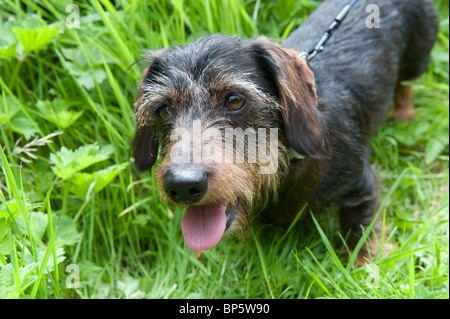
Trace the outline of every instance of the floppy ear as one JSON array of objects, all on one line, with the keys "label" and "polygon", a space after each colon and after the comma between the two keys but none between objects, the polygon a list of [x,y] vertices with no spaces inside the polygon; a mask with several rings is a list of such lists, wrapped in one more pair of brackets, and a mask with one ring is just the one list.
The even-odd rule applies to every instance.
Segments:
[{"label": "floppy ear", "polygon": [[136,165],[139,171],[144,171],[150,169],[154,164],[157,158],[158,150],[158,142],[154,135],[153,130],[150,126],[144,126],[137,129],[135,137],[133,141],[133,151]]},{"label": "floppy ear", "polygon": [[[150,169],[154,164],[157,158],[158,150],[158,141],[154,133],[154,129],[148,122],[145,118],[145,113],[137,112],[142,102],[142,88],[138,88],[137,98],[135,103],[136,125],[136,133],[133,142],[133,151],[134,155],[135,163],[139,171],[144,171]],[[145,80],[149,69],[149,67],[144,70],[142,78],[141,83]]]},{"label": "floppy ear", "polygon": [[286,137],[291,147],[299,154],[312,157],[320,156],[321,151],[323,144],[323,130],[317,108],[317,98],[315,90],[314,76],[304,59],[300,57],[296,51],[292,49],[287,49],[273,43],[264,37],[259,37],[252,44],[253,51],[262,67],[266,69],[270,75],[278,91],[280,102],[283,108],[282,112],[283,129]]}]

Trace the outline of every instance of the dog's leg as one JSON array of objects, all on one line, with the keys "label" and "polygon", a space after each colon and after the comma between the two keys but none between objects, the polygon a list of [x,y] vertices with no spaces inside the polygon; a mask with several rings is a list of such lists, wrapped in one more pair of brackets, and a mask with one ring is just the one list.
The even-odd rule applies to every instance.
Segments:
[{"label": "dog's leg", "polygon": [[412,86],[408,85],[402,85],[399,80],[396,87],[394,99],[394,107],[393,112],[390,118],[391,121],[400,121],[404,120],[407,121],[411,121],[414,117],[416,113],[413,104],[413,91]]},{"label": "dog's leg", "polygon": [[[375,216],[378,207],[375,177],[368,160],[365,160],[363,172],[360,182],[353,188],[353,190],[344,197],[341,204],[340,221],[343,235],[347,237],[347,245],[352,250],[356,247],[364,232],[372,222]],[[358,257],[356,263],[359,267],[366,263],[366,258],[374,257],[379,250],[374,240],[373,233],[378,237],[379,231],[378,223],[376,222],[373,229],[366,242],[358,253]]]}]

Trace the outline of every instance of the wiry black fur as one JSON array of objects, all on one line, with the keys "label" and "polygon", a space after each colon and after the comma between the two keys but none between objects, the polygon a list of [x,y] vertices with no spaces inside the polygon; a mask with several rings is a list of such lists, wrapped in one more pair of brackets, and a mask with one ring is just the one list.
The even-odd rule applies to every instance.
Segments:
[{"label": "wiry black fur", "polygon": [[[415,79],[425,71],[430,59],[430,52],[435,41],[438,27],[437,15],[431,3],[427,0],[380,0],[375,2],[371,0],[360,0],[350,12],[345,21],[329,40],[323,51],[308,63],[315,77],[318,99],[318,109],[327,129],[327,142],[330,159],[320,182],[313,190],[306,186],[303,196],[310,202],[321,204],[333,201],[341,204],[341,222],[345,232],[351,229],[357,238],[360,233],[360,226],[367,226],[372,220],[377,198],[375,181],[368,159],[368,147],[379,126],[388,114],[395,91],[397,82]],[[313,48],[330,23],[330,17],[335,17],[349,0],[331,0],[323,3],[310,17],[305,23],[287,38],[283,46],[302,52]],[[370,12],[366,12],[366,6],[374,3],[380,8],[380,28],[367,28],[366,20]],[[295,192],[287,190],[284,201],[293,203],[298,196],[298,187]],[[290,181],[290,184],[299,184],[307,182],[303,176],[297,181]],[[301,207],[302,203],[298,203],[296,207]]]}]

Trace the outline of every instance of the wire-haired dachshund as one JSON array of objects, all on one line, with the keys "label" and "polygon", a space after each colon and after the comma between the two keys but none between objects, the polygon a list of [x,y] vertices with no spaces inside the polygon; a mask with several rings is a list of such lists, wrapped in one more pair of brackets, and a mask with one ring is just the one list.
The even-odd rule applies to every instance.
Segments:
[{"label": "wire-haired dachshund", "polygon": [[354,249],[368,227],[374,225],[366,245],[358,253],[358,264],[376,253],[378,228],[374,219],[378,210],[376,180],[369,161],[369,146],[380,125],[387,118],[393,101],[393,111],[390,116],[393,120],[409,120],[413,118],[412,88],[401,83],[418,78],[427,69],[438,26],[436,11],[428,0],[377,0],[375,16],[368,8],[374,5],[372,0],[360,0],[351,10],[346,19],[329,40],[321,53],[307,62],[300,54],[314,47],[333,19],[350,0],[328,0],[323,2],[304,24],[292,33],[281,46],[263,37],[255,39],[240,39],[231,36],[215,35],[204,37],[182,47],[173,47],[148,54],[149,66],[145,69],[138,89],[135,113],[137,128],[134,143],[134,158],[139,171],[148,170],[154,165],[159,152],[161,163],[155,171],[161,198],[169,203],[187,207],[181,225],[186,244],[193,250],[202,251],[214,247],[224,235],[232,233],[247,233],[253,219],[260,214],[275,222],[290,222],[303,207],[317,213],[333,204],[339,207],[340,223],[348,248]]}]

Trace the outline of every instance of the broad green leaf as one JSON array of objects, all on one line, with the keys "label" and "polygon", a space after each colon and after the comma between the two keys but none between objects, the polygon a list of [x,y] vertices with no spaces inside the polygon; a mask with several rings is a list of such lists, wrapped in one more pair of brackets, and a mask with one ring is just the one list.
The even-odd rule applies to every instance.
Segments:
[{"label": "broad green leaf", "polygon": [[[24,275],[28,273],[36,267],[41,265],[44,258],[45,253],[48,247],[44,246],[36,247],[37,252],[35,252],[36,256],[33,256],[28,249],[25,249],[22,257],[25,268],[22,270]],[[56,248],[56,259],[58,264],[65,260],[66,258],[64,255],[64,248]],[[46,267],[46,273],[54,270],[54,263],[53,256],[49,256],[51,257],[47,260]],[[21,277],[23,281],[23,277],[21,273]],[[35,262],[35,258],[38,260]]]},{"label": "broad green leaf", "polygon": [[79,117],[83,114],[83,111],[76,112],[72,111],[62,110],[54,115],[53,119],[52,117],[53,122],[63,129],[65,129],[70,126],[76,121],[77,121]]},{"label": "broad green leaf", "polygon": [[13,32],[12,33],[12,28],[10,23],[6,22],[1,26],[2,30],[2,32],[0,32],[0,59],[6,59],[11,58],[15,56],[17,43],[18,42]]},{"label": "broad green leaf", "polygon": [[36,127],[34,123],[28,118],[24,116],[20,115],[18,115],[13,118],[13,119],[9,121],[9,127],[14,131],[24,136],[27,140],[32,137],[36,135],[39,131]]},{"label": "broad green leaf", "polygon": [[420,123],[400,122],[393,133],[395,139],[401,143],[410,146],[416,145],[420,140],[427,136],[427,131],[429,131],[431,124],[429,123]]},{"label": "broad green leaf", "polygon": [[71,192],[75,194],[81,198],[84,199],[89,190],[92,183],[94,182],[95,178],[95,172],[94,174],[84,173],[75,173],[68,181],[64,186],[65,187]]},{"label": "broad green leaf", "polygon": [[13,275],[13,267],[10,263],[5,266],[0,265],[0,298],[3,299],[7,298],[11,298],[13,297],[15,293],[15,289]]},{"label": "broad green leaf", "polygon": [[76,225],[72,218],[62,215],[55,219],[55,243],[56,247],[62,247],[68,245],[72,245],[78,242],[82,235],[82,234],[77,231]]},{"label": "broad green leaf", "polygon": [[86,260],[82,260],[76,263],[79,267],[81,274],[82,282],[87,284],[88,285],[93,285],[98,278],[103,274],[104,268],[99,266],[98,266],[90,261]]},{"label": "broad green leaf", "polygon": [[[0,265],[0,298],[16,298],[17,294],[14,279],[14,269],[12,264],[10,263],[4,266]],[[18,268],[19,275],[21,288],[27,287],[36,280],[36,276],[33,275],[33,269],[36,267],[37,263],[33,262],[33,258],[30,254],[26,259],[29,260],[31,257],[31,262],[27,263],[23,266]]]},{"label": "broad green leaf", "polygon": [[434,161],[435,161],[438,156],[442,153],[448,144],[445,143],[438,139],[430,139],[426,145],[426,150],[425,148],[426,153],[425,158],[425,162],[426,164],[430,164]]},{"label": "broad green leaf", "polygon": [[5,27],[11,29],[11,32],[14,27],[18,27],[26,29],[35,29],[39,27],[42,27],[47,25],[40,15],[36,14],[28,14],[24,20],[22,17],[11,15],[8,20],[8,21],[5,22]]},{"label": "broad green leaf", "polygon": [[10,201],[6,203],[7,207],[1,203],[0,204],[0,219],[4,219],[2,218],[8,219],[12,214],[12,218],[15,218],[17,215],[19,211],[19,208],[17,204],[13,201]]},{"label": "broad green leaf", "polygon": [[60,99],[56,99],[52,102],[47,100],[43,101],[38,101],[36,105],[40,112],[40,115],[49,121],[61,128],[64,129],[72,125],[83,113],[83,111],[76,112],[68,110],[70,106],[69,102]]},{"label": "broad green leaf", "polygon": [[[44,234],[47,228],[48,223],[48,219],[47,215],[41,212],[31,212],[29,215],[28,222],[31,223],[30,227],[34,234],[36,240],[37,239],[42,240]],[[27,234],[27,227],[22,215],[19,215],[15,220],[16,223],[23,234]]]},{"label": "broad green leaf", "polygon": [[139,282],[138,280],[128,276],[122,280],[117,282],[117,289],[120,291],[124,294],[124,298],[129,299],[140,299],[145,297],[145,293],[143,291],[139,290]]},{"label": "broad green leaf", "polygon": [[123,170],[130,164],[127,163],[124,163],[120,164],[114,165],[102,170],[96,172],[96,184],[94,189],[96,193],[97,192],[98,192],[108,185],[112,180],[114,178]]},{"label": "broad green leaf", "polygon": [[[83,47],[79,46],[74,48],[63,48],[62,52],[64,56],[67,60],[73,61],[73,63],[69,62],[70,64],[69,68],[72,67],[76,68],[76,70],[85,70],[92,69],[93,67],[102,65],[104,62],[111,63],[113,62],[110,57],[102,55],[100,50],[95,46],[88,43],[84,43]],[[85,20],[83,16],[83,21],[85,24]],[[87,58],[86,54],[90,55]]]},{"label": "broad green leaf", "polygon": [[82,71],[82,72],[78,77],[77,79],[79,84],[89,90],[95,87],[95,83],[101,84],[106,78],[106,73],[103,69],[97,68],[93,68],[92,70]]},{"label": "broad green leaf", "polygon": [[41,50],[45,46],[49,44],[54,37],[58,34],[59,30],[55,28],[46,26],[42,26],[34,29],[27,29],[19,27],[14,27],[13,30],[14,33],[24,48],[25,52],[37,52]]},{"label": "broad green leaf", "polygon": [[63,146],[57,153],[53,153],[50,155],[50,159],[53,164],[52,171],[59,177],[66,180],[72,177],[76,173],[94,164],[108,159],[114,150],[113,145],[108,145],[100,148],[97,144],[92,144],[83,146],[74,151],[70,150]]},{"label": "broad green leaf", "polygon": [[78,83],[87,89],[91,89],[95,87],[95,83],[101,84],[106,78],[106,73],[101,67],[82,68],[75,63],[67,62],[66,61],[65,66],[69,73],[76,78]]},{"label": "broad green leaf", "polygon": [[5,44],[0,41],[0,59],[6,59],[14,57],[15,55],[16,50],[17,42],[12,43],[8,45],[9,44]]},{"label": "broad green leaf", "polygon": [[[85,53],[84,53],[82,48],[80,47],[77,47],[73,48],[63,48],[61,49],[62,53],[65,58],[65,59],[76,62],[77,66],[85,66],[88,64]],[[68,69],[75,66],[75,63],[68,62],[66,62],[66,64],[68,63]]]},{"label": "broad green leaf", "polygon": [[78,173],[72,176],[68,181],[69,183],[65,185],[69,190],[77,195],[81,198],[85,198],[93,182],[94,184],[94,192],[96,193],[100,191],[110,183],[114,177],[115,177],[124,169],[128,166],[128,163],[124,163],[122,164],[114,165],[107,168],[90,174],[86,173]]}]

